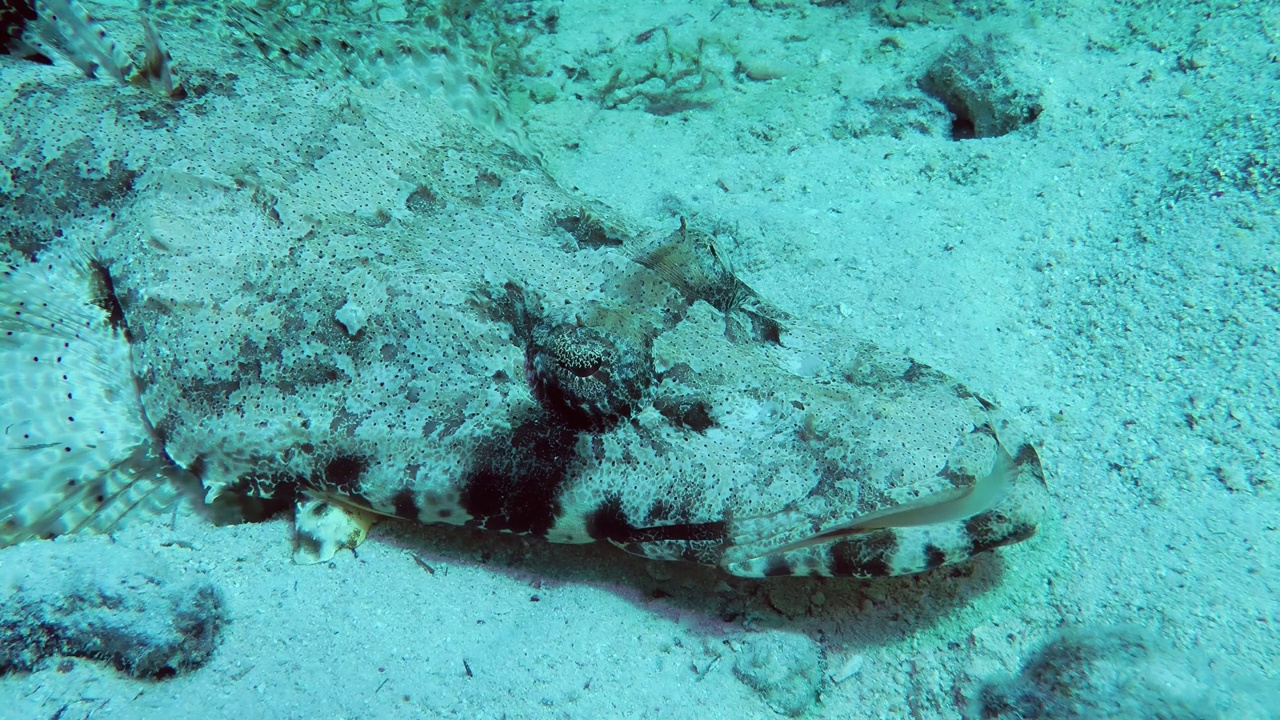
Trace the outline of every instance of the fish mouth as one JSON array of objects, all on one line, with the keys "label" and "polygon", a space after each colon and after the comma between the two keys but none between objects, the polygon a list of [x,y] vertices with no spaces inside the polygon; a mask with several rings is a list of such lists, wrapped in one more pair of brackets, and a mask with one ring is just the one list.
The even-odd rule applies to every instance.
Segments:
[{"label": "fish mouth", "polygon": [[950,489],[919,498],[911,502],[863,515],[851,521],[826,529],[811,537],[781,546],[759,556],[790,552],[817,545],[824,544],[885,529],[933,526],[962,521],[989,511],[998,506],[1011,494],[1020,471],[1014,459],[1002,445],[997,444],[997,449],[991,470],[966,487]]},{"label": "fish mouth", "polygon": [[1021,445],[1015,455],[997,441],[989,471],[963,485],[834,524],[823,524],[821,520],[794,507],[764,516],[739,519],[731,523],[720,565],[732,574],[754,577],[788,574],[871,577],[910,574],[957,562],[985,551],[1024,540],[1034,534],[1048,499],[1039,458],[1031,445]]}]

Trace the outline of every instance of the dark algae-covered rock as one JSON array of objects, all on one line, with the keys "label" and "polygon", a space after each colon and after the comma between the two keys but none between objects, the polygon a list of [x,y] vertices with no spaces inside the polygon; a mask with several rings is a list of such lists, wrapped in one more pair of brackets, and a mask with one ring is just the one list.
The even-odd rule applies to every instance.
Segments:
[{"label": "dark algae-covered rock", "polygon": [[216,649],[226,617],[223,598],[218,588],[207,581],[182,579],[149,554],[122,549],[105,542],[90,541],[81,543],[53,542],[30,543],[7,550],[0,571],[0,672],[29,671],[50,657],[73,656],[102,661],[134,677],[160,679],[201,667]]}]

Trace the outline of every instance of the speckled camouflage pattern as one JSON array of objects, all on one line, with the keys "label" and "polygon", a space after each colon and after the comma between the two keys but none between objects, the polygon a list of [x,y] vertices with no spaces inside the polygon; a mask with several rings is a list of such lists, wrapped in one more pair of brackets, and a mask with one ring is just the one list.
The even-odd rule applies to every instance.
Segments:
[{"label": "speckled camouflage pattern", "polygon": [[[318,561],[361,541],[372,515],[532,534],[563,543],[606,541],[646,558],[703,562],[740,576],[809,575],[868,577],[913,573],[956,562],[1033,535],[1048,498],[1037,452],[991,405],[939,371],[782,313],[735,275],[715,236],[694,228],[627,221],[561,188],[520,144],[473,65],[450,59],[457,49],[403,51],[384,81],[334,82],[343,55],[318,52],[293,75],[243,53],[278,55],[281,44],[260,21],[241,28],[256,41],[208,50],[206,62],[236,63],[239,78],[172,105],[137,91],[28,69],[26,85],[4,111],[5,128],[34,113],[47,113],[32,133],[73,131],[91,149],[130,147],[109,172],[131,172],[128,190],[109,210],[62,222],[63,236],[32,256],[80,245],[109,283],[116,329],[127,336],[151,453],[198,478],[212,502],[245,496],[298,503],[299,557]],[[84,158],[41,157],[43,173],[71,172]],[[333,39],[295,28],[297,47],[324,48]],[[118,117],[115,123],[76,124],[81,117]],[[20,340],[33,325],[8,319]]]}]

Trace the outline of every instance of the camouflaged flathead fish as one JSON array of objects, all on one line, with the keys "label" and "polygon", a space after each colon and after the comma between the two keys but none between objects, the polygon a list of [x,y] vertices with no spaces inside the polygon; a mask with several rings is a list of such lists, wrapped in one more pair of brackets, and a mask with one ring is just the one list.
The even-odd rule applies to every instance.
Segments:
[{"label": "camouflaged flathead fish", "polygon": [[[180,58],[176,71],[155,54],[156,30],[146,31],[151,81],[128,86],[83,76],[90,68],[0,58],[10,93],[2,113],[9,174],[6,221],[11,267],[1,285],[4,431],[0,485],[0,545],[84,529],[108,530],[122,518],[167,507],[183,478],[197,478],[210,502],[244,499],[296,503],[297,558],[315,562],[361,542],[374,515],[530,534],[560,543],[607,542],[646,558],[700,562],[739,576],[814,575],[867,577],[906,574],[954,563],[1033,535],[1048,496],[1037,453],[990,404],[938,370],[783,314],[736,276],[715,235],[690,227],[632,225],[556,185],[509,122],[479,63],[453,39],[435,38],[420,20],[362,26],[277,19],[244,10],[217,23],[225,32],[169,37]],[[77,53],[74,28],[45,26],[48,55]]]}]

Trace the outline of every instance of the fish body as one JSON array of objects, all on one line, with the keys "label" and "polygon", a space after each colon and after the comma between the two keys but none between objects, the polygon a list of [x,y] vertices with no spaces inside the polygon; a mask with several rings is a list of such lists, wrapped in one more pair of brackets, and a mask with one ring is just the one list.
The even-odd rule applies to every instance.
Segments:
[{"label": "fish body", "polygon": [[[95,513],[94,498],[123,492],[104,466],[127,469],[134,490],[158,493],[178,475],[195,478],[209,503],[249,498],[295,504],[298,559],[314,563],[359,543],[376,515],[534,535],[560,543],[607,542],[646,558],[707,563],[739,576],[814,575],[862,577],[913,574],[1031,537],[1047,505],[1047,490],[1037,451],[992,405],[941,372],[828,328],[812,327],[772,306],[736,275],[717,236],[685,225],[632,222],[559,186],[503,118],[471,65],[455,63],[445,52],[407,51],[382,82],[322,83],[250,61],[232,88],[186,99],[158,124],[136,120],[75,130],[95,150],[123,142],[131,148],[129,189],[110,207],[59,220],[63,234],[19,256],[0,290],[8,333],[4,370],[10,387],[36,381],[50,386],[48,404],[5,397],[5,410],[57,442],[57,375],[17,361],[40,343],[81,347],[90,388],[114,401],[84,400],[133,430],[96,462],[31,473],[40,439],[5,437],[4,459],[24,459],[0,484],[0,543],[112,525],[116,519]],[[133,90],[85,92],[84,80],[63,76],[29,88],[5,109],[5,128],[48,112],[33,134],[87,112],[116,117],[124,106],[167,102]],[[78,483],[97,482],[106,492],[78,497],[82,515],[72,527],[62,520],[55,480],[67,474]],[[31,303],[67,308],[62,325],[13,313]],[[44,173],[74,172],[73,161],[45,162]]]}]

